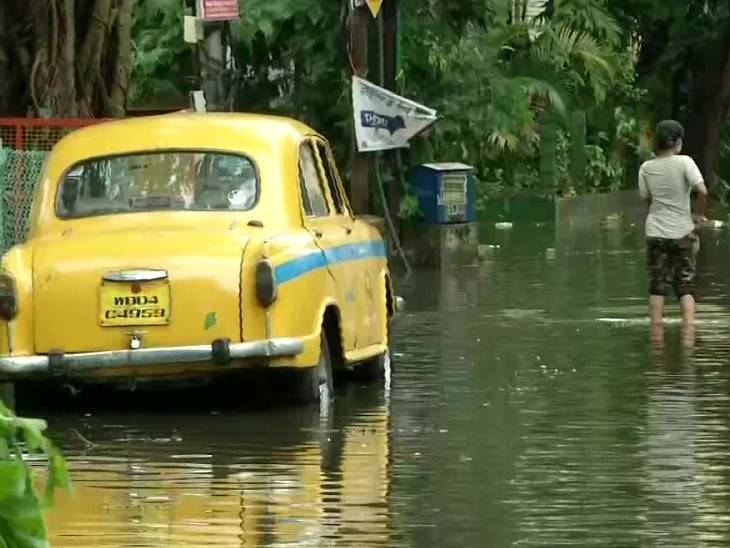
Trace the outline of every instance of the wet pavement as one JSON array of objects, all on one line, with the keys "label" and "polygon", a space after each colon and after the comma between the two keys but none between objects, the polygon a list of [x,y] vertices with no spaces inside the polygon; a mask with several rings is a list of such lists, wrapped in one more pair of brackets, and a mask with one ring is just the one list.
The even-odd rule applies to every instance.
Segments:
[{"label": "wet pavement", "polygon": [[640,233],[631,227],[566,233],[549,226],[517,228],[507,231],[485,230],[482,240],[493,245],[483,267],[442,273],[419,273],[401,289],[409,308],[394,329],[394,371],[390,389],[351,384],[341,390],[328,414],[307,408],[181,409],[129,412],[93,409],[61,412],[50,418],[51,431],[69,459],[76,490],[73,496],[61,495],[47,518],[54,546],[544,546],[730,546],[730,392],[729,237],[723,232],[704,232],[700,266],[700,321],[694,333],[682,333],[676,305],[671,305],[666,330],[652,334],[646,320],[644,255]]}]

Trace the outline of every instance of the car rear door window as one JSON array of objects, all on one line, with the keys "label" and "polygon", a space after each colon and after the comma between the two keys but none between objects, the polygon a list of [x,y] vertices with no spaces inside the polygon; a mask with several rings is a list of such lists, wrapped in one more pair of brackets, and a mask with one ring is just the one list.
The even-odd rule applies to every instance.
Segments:
[{"label": "car rear door window", "polygon": [[321,217],[329,215],[329,208],[325,196],[318,170],[316,157],[311,143],[304,143],[300,149],[300,159],[299,164],[300,184],[303,208],[306,215],[312,217]]},{"label": "car rear door window", "polygon": [[318,154],[325,176],[335,209],[336,213],[340,215],[345,214],[346,210],[337,177],[333,159],[328,147],[322,141],[317,141],[316,145]]}]

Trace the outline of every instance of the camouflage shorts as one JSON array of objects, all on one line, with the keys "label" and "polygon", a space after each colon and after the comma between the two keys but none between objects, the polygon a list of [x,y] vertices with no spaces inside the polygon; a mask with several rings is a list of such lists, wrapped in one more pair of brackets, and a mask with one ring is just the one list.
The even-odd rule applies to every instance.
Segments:
[{"label": "camouflage shorts", "polygon": [[695,232],[679,240],[656,238],[647,238],[650,284],[649,291],[651,295],[667,296],[672,289],[679,299],[685,295],[695,295],[696,262],[697,252],[699,248],[699,239]]}]

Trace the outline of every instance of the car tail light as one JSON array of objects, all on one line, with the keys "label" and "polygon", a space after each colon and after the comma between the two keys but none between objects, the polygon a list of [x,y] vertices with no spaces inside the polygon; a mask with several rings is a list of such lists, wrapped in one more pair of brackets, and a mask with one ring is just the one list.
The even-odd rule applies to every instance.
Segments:
[{"label": "car tail light", "polygon": [[17,295],[15,282],[13,277],[8,272],[2,272],[0,275],[0,318],[7,321],[12,320],[17,314]]},{"label": "car tail light", "polygon": [[277,295],[277,286],[275,268],[273,264],[267,259],[261,259],[258,263],[256,267],[255,281],[256,285],[256,294],[258,299],[263,306],[268,307],[275,302]]}]

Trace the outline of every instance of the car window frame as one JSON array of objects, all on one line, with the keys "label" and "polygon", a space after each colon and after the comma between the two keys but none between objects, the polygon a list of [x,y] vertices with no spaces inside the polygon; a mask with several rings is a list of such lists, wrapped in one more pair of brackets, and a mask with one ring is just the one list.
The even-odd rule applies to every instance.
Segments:
[{"label": "car window frame", "polygon": [[[63,221],[74,221],[107,216],[162,212],[193,213],[247,214],[256,209],[260,201],[262,189],[260,169],[254,158],[246,153],[227,149],[185,148],[170,148],[134,151],[116,154],[92,156],[75,162],[63,171],[56,184],[53,204],[53,211],[56,219]],[[148,154],[164,154],[167,153],[210,154],[230,155],[243,158],[249,161],[253,167],[256,179],[256,193],[252,206],[244,210],[198,209],[174,209],[156,208],[140,210],[105,212],[81,216],[62,216],[59,211],[62,187],[68,174],[84,164],[96,161],[136,156]]]},{"label": "car window frame", "polygon": [[[300,207],[303,219],[308,220],[325,219],[332,216],[333,206],[329,197],[328,186],[323,179],[319,163],[317,150],[312,138],[303,139],[299,146],[297,158],[298,184],[300,196]],[[317,177],[327,211],[324,215],[315,214],[309,215],[305,208],[305,193],[306,195],[306,201],[311,204],[311,198],[309,195],[302,168],[302,148],[307,146],[311,147],[317,173]]]}]

